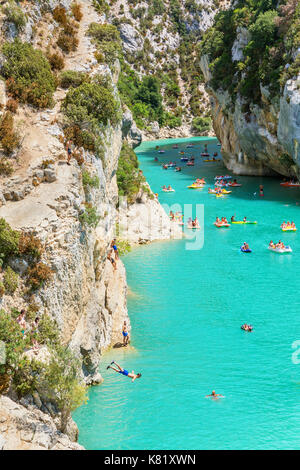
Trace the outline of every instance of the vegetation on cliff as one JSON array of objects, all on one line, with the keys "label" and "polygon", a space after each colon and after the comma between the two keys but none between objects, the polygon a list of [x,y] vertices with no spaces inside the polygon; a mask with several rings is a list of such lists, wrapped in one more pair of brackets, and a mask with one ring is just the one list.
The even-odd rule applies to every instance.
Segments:
[{"label": "vegetation on cliff", "polygon": [[51,71],[50,65],[48,61],[41,51],[34,49],[32,45],[28,43],[23,43],[18,39],[11,43],[5,43],[2,50],[5,59],[1,71],[6,80],[7,89],[10,94],[21,102],[28,103],[40,108],[51,107],[53,103],[52,95],[56,87],[54,77]]},{"label": "vegetation on cliff", "polygon": [[[86,391],[79,376],[80,363],[70,351],[61,344],[59,330],[55,322],[46,314],[37,314],[39,308],[29,303],[29,294],[34,290],[40,289],[52,276],[52,272],[48,265],[40,260],[43,250],[40,240],[29,233],[25,234],[12,229],[4,219],[0,219],[0,257],[2,269],[0,287],[0,295],[13,296],[16,290],[21,287],[23,299],[28,305],[26,316],[27,327],[25,331],[23,326],[16,320],[20,313],[16,308],[10,311],[0,310],[0,340],[4,343],[6,356],[5,363],[0,365],[0,394],[6,392],[11,385],[20,397],[37,392],[44,401],[51,401],[61,414],[61,429],[65,427],[71,411],[82,403],[86,397]],[[40,346],[47,346],[48,356],[47,361],[30,360],[26,355],[37,342]],[[28,264],[28,268],[23,275],[18,273],[9,265],[11,260],[24,260]],[[37,315],[41,318],[37,327],[33,322]],[[25,289],[26,284],[30,289],[30,293]]]},{"label": "vegetation on cliff", "polygon": [[[231,9],[219,13],[216,17],[214,26],[207,33],[200,46],[200,54],[208,54],[211,62],[210,67],[212,78],[210,84],[213,89],[221,88],[229,91],[233,101],[238,93],[248,102],[262,103],[261,84],[269,90],[271,98],[278,97],[282,91],[287,79],[298,74],[300,69],[297,49],[300,45],[300,3],[296,0],[247,0],[245,1],[237,1]],[[240,31],[246,31],[250,39],[243,49],[241,59],[232,61],[232,49]]]},{"label": "vegetation on cliff", "polygon": [[139,166],[136,154],[133,150],[128,144],[124,143],[120,154],[117,173],[117,179],[119,194],[119,196],[126,196],[129,204],[135,202],[136,197],[145,182],[145,178],[144,177],[138,168]]}]

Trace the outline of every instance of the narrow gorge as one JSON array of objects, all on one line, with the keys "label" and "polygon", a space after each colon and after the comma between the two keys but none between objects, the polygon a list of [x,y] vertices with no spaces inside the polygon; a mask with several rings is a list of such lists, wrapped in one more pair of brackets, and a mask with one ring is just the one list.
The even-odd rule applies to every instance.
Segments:
[{"label": "narrow gorge", "polygon": [[[87,385],[102,383],[98,368],[102,352],[120,340],[120,330],[125,319],[130,327],[126,303],[127,286],[125,269],[120,258],[112,263],[111,242],[116,236],[120,244],[139,243],[178,236],[178,227],[173,225],[137,169],[136,157],[130,147],[139,143],[142,137],[134,122],[130,110],[122,108],[117,86],[120,70],[118,56],[113,49],[107,60],[97,58],[99,47],[97,36],[115,34],[115,28],[110,26],[91,0],[76,4],[66,1],[8,3],[1,18],[4,43],[1,65],[6,81],[1,81],[1,131],[0,246],[2,270],[0,276],[1,300],[0,327],[0,341],[19,341],[15,321],[22,309],[26,310],[27,328],[37,316],[40,321],[37,351],[33,345],[32,326],[18,347],[22,350],[17,357],[8,348],[6,365],[2,366],[0,385],[0,449],[78,449],[78,430],[68,414],[77,400],[63,383],[60,403],[50,386],[48,366],[60,368],[60,375],[72,373],[73,386],[83,381]],[[56,363],[54,355],[67,345],[75,371],[68,370],[63,352]],[[119,207],[117,176],[122,180],[123,196],[128,197],[129,206],[123,201]],[[121,148],[125,154],[125,182],[119,163]],[[62,427],[61,421],[66,400],[68,416]],[[126,166],[127,154],[133,155],[133,165]],[[16,369],[15,360],[23,363]],[[82,397],[84,392],[79,387],[78,394]],[[71,159],[67,163],[69,147]]]}]

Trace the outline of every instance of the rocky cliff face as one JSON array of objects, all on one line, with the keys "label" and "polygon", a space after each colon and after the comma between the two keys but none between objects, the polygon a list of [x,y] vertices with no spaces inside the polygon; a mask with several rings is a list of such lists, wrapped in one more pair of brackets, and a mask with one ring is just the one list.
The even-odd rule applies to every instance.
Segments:
[{"label": "rocky cliff face", "polygon": [[[244,101],[238,96],[234,108],[227,92],[221,89],[215,90],[208,85],[207,90],[210,94],[210,102],[215,133],[222,144],[222,155],[225,165],[236,174],[245,175],[268,175],[277,174],[299,178],[299,170],[300,162],[299,157],[300,129],[299,125],[300,107],[300,94],[297,85],[298,79],[291,80],[286,83],[282,97],[278,100],[269,100],[268,90],[261,87],[263,106],[253,105],[250,109],[250,113],[243,113]],[[210,78],[208,57],[202,56],[201,61],[201,67],[208,83]]]},{"label": "rocky cliff face", "polygon": [[[250,45],[256,30],[255,25],[250,27],[238,26],[234,32],[235,36],[228,61],[228,68],[236,71],[232,76],[231,82],[235,88],[234,90],[221,84],[217,87],[215,77],[212,68],[216,65],[208,54],[203,54],[200,60],[200,64],[205,78],[206,89],[210,96],[210,101],[214,130],[222,145],[222,154],[225,165],[236,174],[247,175],[267,175],[278,174],[286,176],[299,178],[300,172],[299,148],[300,138],[300,114],[299,69],[295,68],[295,72],[289,73],[289,77],[281,86],[275,94],[271,89],[271,82],[264,84],[262,79],[254,101],[246,95],[241,85],[245,79],[249,82],[254,74],[258,77],[261,58],[257,58],[257,64],[256,71],[248,72],[247,65],[250,60],[247,56]],[[274,55],[277,60],[278,71],[274,70],[274,75],[280,71],[283,78],[284,70],[292,70],[291,65],[299,60],[299,49],[291,51],[291,62],[284,65],[283,56],[284,46],[280,45],[277,50],[274,46],[269,62]],[[284,10],[280,11],[281,16],[274,19],[272,25],[277,36],[277,43],[281,33],[275,30],[275,25],[284,22]],[[288,2],[291,9],[298,2]],[[212,45],[212,55],[215,53]],[[219,34],[215,30],[214,35]],[[289,57],[287,50],[285,55]]]},{"label": "rocky cliff face", "polygon": [[106,13],[109,21],[117,26],[121,37],[125,63],[137,73],[138,77],[158,76],[162,83],[161,90],[165,112],[180,118],[180,121],[160,123],[155,120],[142,128],[143,139],[148,140],[164,138],[189,137],[195,130],[192,125],[193,118],[205,114],[209,108],[208,97],[205,91],[196,57],[197,38],[212,25],[214,17],[220,7],[226,6],[230,2],[225,1],[218,4],[212,0],[197,0],[193,1],[179,0],[152,0],[145,2],[140,0],[130,1],[116,0]]},{"label": "rocky cliff face", "polygon": [[0,450],[80,450],[84,448],[72,440],[65,434],[58,431],[55,421],[51,416],[42,412],[35,406],[33,402],[31,404],[27,403],[19,404],[7,397],[0,396]]}]

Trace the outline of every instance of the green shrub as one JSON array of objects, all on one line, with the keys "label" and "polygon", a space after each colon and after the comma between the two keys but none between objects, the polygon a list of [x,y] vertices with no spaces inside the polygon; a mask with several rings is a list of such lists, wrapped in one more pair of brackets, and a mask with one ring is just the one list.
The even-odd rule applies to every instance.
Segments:
[{"label": "green shrub", "polygon": [[122,100],[130,109],[137,124],[141,128],[143,128],[151,121],[157,120],[161,125],[163,122],[163,111],[161,89],[160,81],[156,77],[150,76],[145,76],[141,81],[137,74],[127,65],[123,63],[121,72],[118,83],[118,87]]},{"label": "green shrub", "polygon": [[52,106],[53,102],[52,96],[55,89],[55,81],[49,63],[41,51],[34,49],[30,43],[23,43],[16,38],[13,43],[5,43],[2,50],[5,60],[2,69],[2,74],[7,80],[7,88],[9,93],[22,102],[26,102],[40,108]]},{"label": "green shrub", "polygon": [[129,204],[135,202],[136,196],[140,190],[142,185],[145,181],[144,176],[139,173],[138,168],[138,162],[136,154],[133,150],[128,144],[124,143],[121,150],[119,158],[117,174],[117,181],[119,193],[119,196],[126,196]]},{"label": "green shrub", "polygon": [[120,58],[121,54],[121,42],[119,33],[117,29],[114,25],[109,24],[105,24],[91,23],[88,30],[87,34],[93,38],[101,55],[98,54],[96,58],[100,62],[104,62],[112,66],[116,59]]},{"label": "green shrub", "polygon": [[6,15],[6,20],[15,24],[16,27],[19,32],[23,30],[26,24],[26,19],[24,14],[22,10],[17,4],[14,0],[9,0],[8,4],[4,6],[3,10],[5,15]]},{"label": "green shrub", "polygon": [[118,252],[120,256],[124,256],[125,255],[131,251],[131,247],[130,243],[126,240],[119,238],[116,241],[117,249],[118,247]]},{"label": "green shrub", "polygon": [[97,210],[95,207],[91,206],[87,206],[84,212],[79,216],[79,220],[82,225],[91,227],[96,228],[99,222],[100,218],[101,217],[97,215]]},{"label": "green shrub", "polygon": [[82,172],[82,183],[85,189],[87,189],[87,187],[99,188],[99,184],[100,184],[99,178],[97,175],[91,176],[88,171],[87,172],[86,170]]},{"label": "green shrub", "polygon": [[5,261],[9,256],[18,255],[19,251],[19,240],[20,236],[18,232],[12,229],[6,221],[2,218],[0,218],[0,254]]},{"label": "green shrub", "polygon": [[6,360],[5,364],[0,364],[0,376],[7,373],[11,374],[17,369],[21,356],[25,349],[26,343],[23,338],[20,327],[16,321],[12,318],[10,314],[6,313],[4,310],[0,310],[0,341],[4,342],[5,346]]},{"label": "green shrub", "polygon": [[63,72],[62,72],[60,76],[60,86],[65,89],[72,87],[75,88],[79,86],[85,82],[89,81],[89,77],[87,73],[76,71],[68,70]]},{"label": "green shrub", "polygon": [[11,163],[4,159],[1,159],[0,162],[0,175],[3,176],[11,176],[13,172],[13,168],[11,164]]},{"label": "green shrub", "polygon": [[11,295],[15,292],[18,286],[19,282],[19,275],[8,266],[4,274],[3,282],[5,289],[6,292]]},{"label": "green shrub", "polygon": [[38,343],[42,345],[46,345],[54,347],[59,345],[60,338],[60,334],[59,329],[56,322],[47,314],[43,314],[40,319],[37,334],[37,339]]},{"label": "green shrub", "polygon": [[87,401],[86,388],[81,382],[80,373],[80,362],[71,351],[64,347],[60,346],[55,348],[55,352],[52,356],[51,362],[45,368],[43,376],[44,386],[44,390],[49,392],[49,398],[51,399],[54,391],[55,397],[55,401],[61,413],[61,422],[60,431],[65,432],[71,412]]},{"label": "green shrub", "polygon": [[93,4],[95,8],[98,12],[100,14],[107,14],[109,11],[109,6],[106,0],[93,0]]},{"label": "green shrub", "polygon": [[194,118],[192,122],[192,126],[193,130],[199,133],[202,133],[210,130],[211,129],[211,125],[212,123],[211,118],[207,117],[196,117],[198,118]]},{"label": "green shrub", "polygon": [[63,109],[66,115],[73,124],[77,124],[88,123],[92,126],[101,124],[105,126],[110,122],[113,126],[118,123],[120,117],[119,110],[119,105],[115,99],[111,90],[107,89],[103,86],[91,83],[84,83],[77,88],[69,90],[63,104]]}]

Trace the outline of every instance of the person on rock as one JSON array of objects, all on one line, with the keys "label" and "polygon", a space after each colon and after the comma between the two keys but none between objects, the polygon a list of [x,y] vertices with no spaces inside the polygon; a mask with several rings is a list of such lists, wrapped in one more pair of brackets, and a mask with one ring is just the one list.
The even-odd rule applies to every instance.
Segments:
[{"label": "person on rock", "polygon": [[127,325],[126,321],[124,321],[122,329],[123,341],[123,345],[125,348],[128,344],[129,340],[129,334],[127,329]]},{"label": "person on rock", "polygon": [[[107,370],[110,369],[114,370],[116,372],[128,377],[132,379],[132,381],[133,383],[136,379],[141,377],[142,375],[141,373],[135,374],[133,370],[131,373],[128,370],[124,369],[118,364],[114,361],[113,360],[109,366],[107,366]],[[117,368],[112,367],[113,364],[117,366]]]}]

